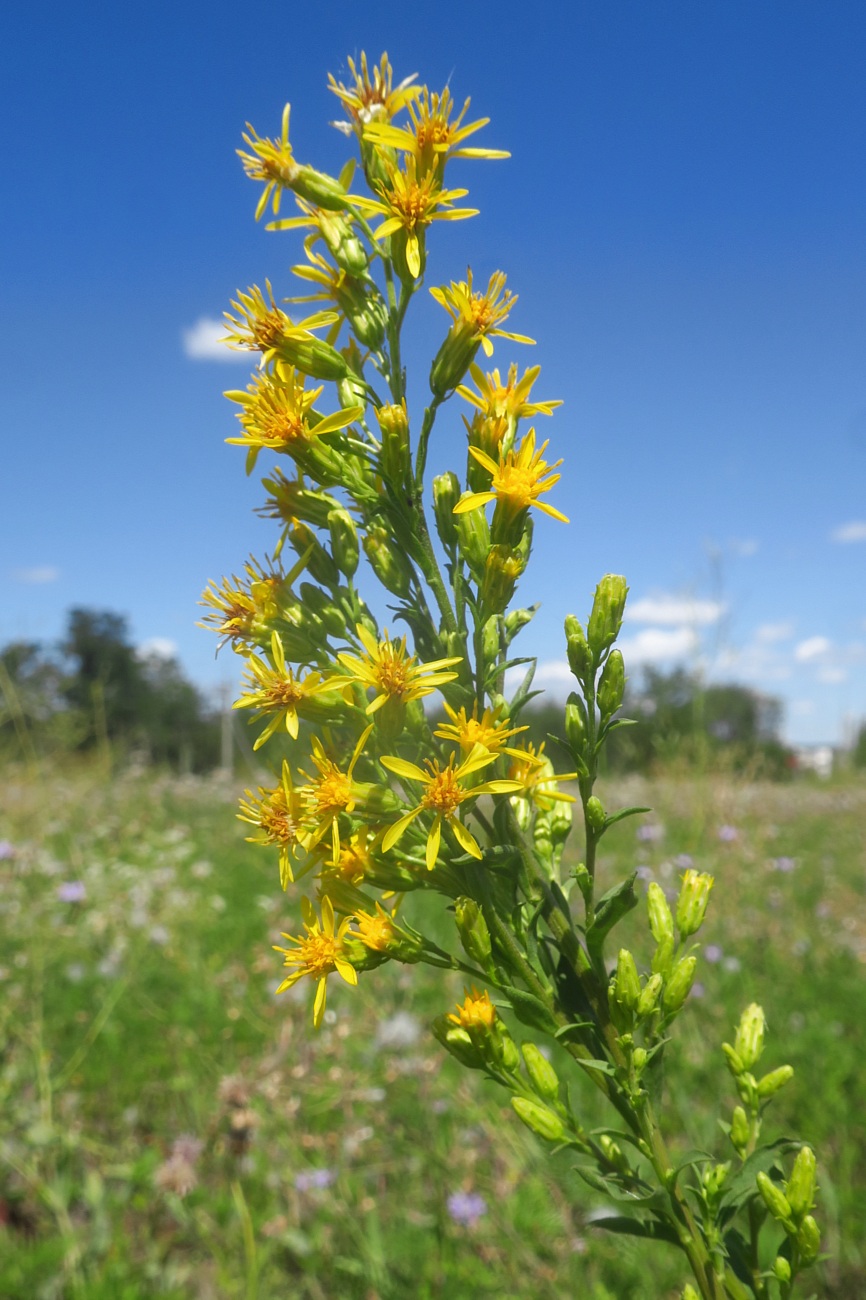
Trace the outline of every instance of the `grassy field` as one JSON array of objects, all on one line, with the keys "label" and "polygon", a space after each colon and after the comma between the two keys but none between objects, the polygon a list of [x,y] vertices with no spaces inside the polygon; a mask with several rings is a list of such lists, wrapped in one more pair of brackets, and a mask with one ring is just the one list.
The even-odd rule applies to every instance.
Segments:
[{"label": "grassy field", "polygon": [[[592,1227],[601,1202],[574,1174],[567,1154],[550,1161],[494,1090],[444,1056],[426,1026],[461,995],[461,985],[419,968],[382,967],[351,989],[332,980],[326,1025],[312,1033],[308,984],[276,999],[280,962],[270,947],[283,928],[297,932],[297,908],[282,897],[272,854],[246,843],[234,815],[237,790],[224,783],[131,773],[108,778],[95,771],[37,776],[6,770],[0,789],[0,1291],[3,1300],[271,1297],[540,1300],[576,1295],[597,1300],[645,1300],[678,1295],[687,1274],[668,1247],[640,1248]],[[717,875],[697,985],[671,1052],[670,1126],[682,1148],[724,1144],[714,1118],[735,1100],[719,1049],[748,1000],[761,1000],[770,1022],[765,1068],[789,1061],[797,1074],[769,1114],[770,1137],[793,1131],[816,1146],[820,1162],[819,1217],[832,1258],[814,1277],[819,1297],[866,1296],[866,1049],[866,784],[756,785],[693,777],[608,786],[604,802],[648,803],[654,814],[611,831],[601,869],[611,879],[639,866],[642,879],[672,880],[690,862]],[[421,899],[412,913],[434,937],[448,934],[436,900]],[[625,939],[645,953],[645,919],[639,910]],[[594,1097],[585,1097],[587,1123],[602,1119]]]}]

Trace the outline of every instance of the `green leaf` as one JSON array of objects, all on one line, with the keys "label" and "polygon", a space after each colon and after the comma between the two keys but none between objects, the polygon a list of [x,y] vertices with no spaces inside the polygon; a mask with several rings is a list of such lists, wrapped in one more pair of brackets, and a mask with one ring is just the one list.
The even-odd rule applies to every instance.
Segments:
[{"label": "green leaf", "polygon": [[597,903],[593,924],[586,929],[587,947],[595,965],[601,961],[604,940],[612,928],[637,905],[638,901],[634,888],[636,872],[605,893]]},{"label": "green leaf", "polygon": [[720,1211],[736,1211],[757,1195],[756,1177],[759,1172],[769,1173],[773,1168],[781,1170],[777,1156],[793,1149],[798,1149],[801,1144],[795,1139],[783,1137],[770,1144],[761,1147],[748,1157],[739,1170],[725,1182],[723,1193],[720,1199]]},{"label": "green leaf", "polygon": [[623,1215],[612,1214],[592,1218],[591,1223],[592,1228],[600,1228],[613,1233],[666,1242],[681,1247],[681,1243],[675,1230],[670,1226],[654,1220],[645,1220],[633,1219]]},{"label": "green leaf", "polygon": [[592,1021],[574,1021],[557,1029],[553,1036],[560,1041],[567,1041],[569,1035],[573,1034],[578,1038],[581,1030],[595,1030],[596,1026]]},{"label": "green leaf", "polygon": [[649,807],[635,806],[619,810],[610,816],[606,817],[604,825],[604,831],[618,822],[630,816],[645,813],[651,811]]},{"label": "green leaf", "polygon": [[666,1194],[661,1188],[651,1189],[643,1194],[629,1193],[618,1184],[600,1174],[593,1167],[582,1165],[574,1165],[575,1170],[591,1188],[603,1194],[618,1205],[664,1210],[667,1204]]},{"label": "green leaf", "polygon": [[556,1031],[556,1022],[550,1010],[535,996],[513,986],[507,985],[499,985],[500,989],[507,997],[518,1020],[531,1027],[552,1034]]}]

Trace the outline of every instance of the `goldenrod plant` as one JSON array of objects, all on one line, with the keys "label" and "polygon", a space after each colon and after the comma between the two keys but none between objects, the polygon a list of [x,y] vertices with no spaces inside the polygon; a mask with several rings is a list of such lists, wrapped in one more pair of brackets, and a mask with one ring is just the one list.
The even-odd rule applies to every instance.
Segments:
[{"label": "goldenrod plant", "polygon": [[[403,337],[413,299],[423,290],[431,226],[478,215],[452,180],[468,162],[509,156],[473,142],[488,121],[408,78],[396,84],[387,56],[371,65],[362,54],[347,83],[329,80],[347,118],[336,124],[360,155],[334,178],[297,159],[289,137],[289,106],[274,140],[248,129],[240,156],[249,177],[263,187],[254,214],[272,230],[301,232],[304,255],[293,271],[304,292],[281,300],[270,283],[239,292],[228,317],[228,343],[253,354],[256,369],[247,389],[226,394],[236,404],[248,474],[270,453],[262,514],[279,522],[273,553],[205,592],[206,621],[247,662],[247,684],[236,706],[252,712],[262,753],[282,738],[271,784],[246,793],[239,812],[257,842],[278,851],[281,886],[303,881],[299,923],[280,951],[287,969],[280,991],[306,978],[314,984],[313,1025],[322,1024],[330,975],[356,986],[384,962],[422,963],[466,976],[465,998],[431,1027],[448,1053],[508,1091],[515,1116],[554,1151],[568,1148],[588,1186],[613,1204],[595,1226],[681,1252],[693,1275],[683,1297],[784,1300],[820,1252],[814,1154],[792,1139],[759,1142],[764,1111],[793,1073],[785,1064],[757,1074],[764,1043],[764,1012],[751,1004],[723,1053],[739,1100],[724,1128],[728,1159],[704,1152],[673,1156],[662,1128],[664,1049],[693,986],[712,877],[688,869],[675,899],[651,883],[645,899],[654,955],[646,972],[613,934],[639,901],[634,874],[598,894],[597,846],[618,822],[645,809],[606,809],[595,792],[600,753],[620,718],[626,671],[617,643],[628,591],[624,577],[609,574],[599,581],[587,620],[565,619],[567,657],[575,682],[553,754],[523,739],[535,664],[514,654],[514,642],[536,609],[513,602],[530,558],[536,510],[545,528],[569,524],[555,503],[560,464],[528,422],[552,416],[560,402],[533,396],[540,367],[484,370],[500,339],[531,346],[533,340],[506,328],[518,302],[500,270],[481,285],[472,276],[428,289],[444,312],[441,344],[430,366],[426,410],[408,410]],[[467,436],[466,464],[427,480],[428,449],[445,406],[460,412]],[[440,895],[454,923],[448,950],[410,925],[404,898],[419,889]],[[611,1126],[588,1130],[568,1091],[567,1067],[583,1073],[608,1099]],[[359,580],[384,587],[393,630],[379,626]],[[564,852],[577,826],[582,852]],[[438,698],[440,722],[424,709]]]}]

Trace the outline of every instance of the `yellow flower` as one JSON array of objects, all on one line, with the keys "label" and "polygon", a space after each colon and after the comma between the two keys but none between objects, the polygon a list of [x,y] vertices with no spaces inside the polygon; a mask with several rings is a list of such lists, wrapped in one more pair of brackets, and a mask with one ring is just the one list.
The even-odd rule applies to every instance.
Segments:
[{"label": "yellow flower", "polygon": [[386,53],[382,55],[378,66],[374,64],[371,72],[367,62],[366,54],[362,50],[359,71],[351,58],[347,60],[354,84],[350,87],[346,87],[329,74],[329,87],[348,110],[353,123],[334,123],[346,133],[359,129],[374,121],[389,121],[419,94],[419,88],[412,85],[418,74],[413,74],[401,81],[397,87],[393,87],[393,72]]},{"label": "yellow flower", "polygon": [[433,733],[436,737],[457,743],[464,753],[469,753],[478,744],[490,754],[505,753],[511,755],[519,755],[521,751],[507,747],[504,742],[510,737],[527,730],[527,726],[508,728],[508,719],[498,721],[498,710],[484,709],[479,720],[477,703],[473,705],[472,716],[468,717],[464,706],[457,713],[445,702],[444,707],[451,720],[451,724],[443,724]]},{"label": "yellow flower", "polygon": [[338,323],[340,319],[338,313],[331,311],[318,312],[296,323],[275,303],[270,282],[266,281],[267,298],[256,285],[231,302],[237,314],[223,313],[228,331],[225,341],[236,350],[261,351],[263,367],[280,357],[314,378],[339,381],[347,372],[346,360],[328,343],[315,337],[313,330]]},{"label": "yellow flower", "polygon": [[459,657],[442,658],[425,664],[418,663],[414,655],[407,655],[406,636],[397,641],[391,641],[386,630],[382,642],[378,640],[360,623],[355,630],[366,652],[362,658],[342,651],[337,657],[349,671],[350,677],[334,680],[343,682],[358,681],[366,688],[373,688],[377,693],[365,711],[371,716],[390,700],[406,703],[420,699],[434,692],[437,687],[456,678],[457,673],[440,671],[462,661]]},{"label": "yellow flower", "polygon": [[463,141],[490,122],[488,117],[462,125],[471,100],[467,99],[455,121],[449,121],[455,105],[447,88],[440,94],[430,93],[427,87],[422,87],[416,101],[407,104],[412,128],[398,128],[387,122],[373,121],[364,128],[364,138],[385,146],[410,153],[414,156],[422,172],[442,172],[445,162],[453,158],[499,159],[510,157],[507,151],[463,146]]},{"label": "yellow flower", "polygon": [[431,287],[430,292],[437,302],[449,312],[457,327],[466,329],[472,338],[481,343],[486,356],[492,356],[493,346],[489,339],[496,336],[531,345],[535,341],[527,337],[500,329],[499,324],[506,319],[517,300],[517,296],[504,289],[506,278],[504,273],[497,271],[490,278],[487,290],[482,293],[474,290],[471,269],[468,269],[466,282],[451,282],[450,286]]},{"label": "yellow flower", "polygon": [[453,754],[444,768],[438,760],[426,760],[428,772],[399,757],[387,756],[380,760],[384,767],[400,777],[423,784],[426,788],[419,804],[390,827],[383,838],[382,848],[386,852],[399,840],[415,818],[423,812],[434,812],[434,820],[427,837],[426,862],[428,870],[433,870],[438,857],[443,819],[449,825],[461,847],[473,857],[480,859],[483,855],[475,839],[457,815],[461,804],[482,794],[512,793],[520,788],[520,783],[513,780],[495,780],[469,787],[460,784],[467,777],[494,762],[497,756],[477,746],[459,766],[455,767]]},{"label": "yellow flower", "polygon": [[241,150],[237,151],[246,173],[251,179],[265,182],[265,188],[257,205],[255,217],[258,221],[273,196],[273,214],[278,215],[283,188],[289,187],[296,176],[299,169],[288,141],[290,105],[286,104],[283,111],[281,138],[273,141],[259,137],[252,126],[247,122],[247,127],[251,135],[244,134],[243,138],[253,152],[248,154]]},{"label": "yellow flower", "polygon": [[[468,367],[478,389],[477,393],[465,385],[457,386],[456,392],[475,407],[477,412],[470,427],[470,439],[490,454],[506,438],[510,440],[519,419],[539,414],[550,416],[563,403],[559,400],[534,402],[529,400],[531,389],[540,373],[540,365],[526,369],[518,381],[518,366],[513,362],[509,368],[507,379],[503,384],[498,368],[486,374],[474,362]],[[480,437],[473,436],[477,429]]]},{"label": "yellow flower", "polygon": [[303,678],[295,676],[292,668],[286,665],[284,651],[279,634],[275,630],[271,637],[271,666],[253,653],[248,658],[248,681],[255,689],[238,697],[232,708],[254,708],[265,714],[272,713],[273,717],[252,746],[255,752],[277,731],[284,728],[292,739],[297,739],[299,728],[299,710],[303,710],[306,701],[325,692],[335,690],[331,679],[323,679],[318,671],[308,672]]},{"label": "yellow flower", "polygon": [[284,454],[291,454],[308,447],[320,436],[345,428],[364,413],[361,405],[343,408],[328,416],[322,416],[311,409],[323,390],[323,385],[306,392],[304,375],[297,376],[293,366],[277,362],[272,373],[259,373],[246,391],[230,390],[223,395],[243,408],[236,414],[244,431],[242,436],[226,439],[226,443],[247,447],[246,472],[251,472],[261,451],[268,450]]},{"label": "yellow flower", "polygon": [[259,833],[248,838],[249,842],[280,845],[279,861],[281,885],[284,890],[293,878],[291,858],[299,847],[304,847],[307,838],[303,825],[303,811],[298,792],[293,789],[289,765],[284,761],[282,768],[282,778],[280,783],[273,791],[260,786],[257,797],[251,790],[244,791],[248,798],[240,801],[238,818],[259,828]]},{"label": "yellow flower", "polygon": [[542,741],[537,750],[531,742],[517,748],[508,771],[509,777],[519,785],[520,793],[514,797],[513,802],[522,802],[546,811],[552,809],[556,801],[575,802],[575,796],[559,791],[557,782],[576,779],[577,772],[556,774],[550,760],[544,753],[545,745]]},{"label": "yellow flower", "polygon": [[300,791],[308,819],[312,824],[309,842],[310,848],[318,843],[330,829],[332,838],[332,853],[334,863],[340,860],[339,816],[343,813],[351,813],[358,802],[366,797],[369,787],[353,781],[353,772],[361,752],[373,728],[371,723],[358,740],[348,767],[345,773],[329,758],[317,736],[312,739],[312,760],[320,775],[314,778],[303,772],[308,782]]},{"label": "yellow flower", "polygon": [[363,196],[349,196],[349,201],[366,213],[383,215],[385,219],[375,232],[374,237],[379,240],[401,229],[407,233],[406,264],[414,277],[420,275],[422,250],[420,241],[425,227],[435,220],[459,220],[477,215],[478,210],[451,207],[453,201],[466,195],[466,189],[443,190],[433,174],[419,175],[415,158],[411,155],[406,159],[404,171],[393,165],[387,167],[387,181],[378,186],[379,199],[373,199]]},{"label": "yellow flower", "polygon": [[357,937],[363,945],[371,950],[386,953],[394,943],[396,932],[391,915],[377,901],[375,915],[360,910],[354,914],[358,925]]},{"label": "yellow flower", "polygon": [[275,570],[267,571],[252,558],[245,565],[246,581],[237,577],[224,578],[219,586],[212,580],[202,594],[201,604],[211,607],[202,619],[201,626],[210,627],[224,637],[219,648],[229,639],[236,650],[259,638],[279,612],[279,597],[281,592],[287,591],[304,566],[299,561],[287,575]]},{"label": "yellow flower", "polygon": [[510,522],[532,505],[554,518],[567,523],[569,518],[553,507],[536,499],[542,494],[550,490],[562,476],[554,472],[563,461],[548,465],[543,459],[546,441],[536,453],[534,427],[522,441],[518,451],[508,451],[497,462],[478,448],[470,446],[469,450],[474,459],[492,474],[492,481],[489,491],[466,494],[454,508],[454,513],[464,513],[495,500],[502,512],[504,523]]},{"label": "yellow flower", "polygon": [[284,954],[284,966],[297,968],[278,986],[276,992],[280,993],[306,975],[318,982],[314,1005],[313,1019],[316,1029],[321,1025],[325,1010],[327,976],[335,971],[350,985],[357,986],[357,973],[346,957],[343,943],[351,918],[344,919],[335,931],[334,905],[327,896],[321,899],[321,923],[316,916],[312,905],[306,897],[300,900],[305,933],[296,937],[284,934],[296,947],[290,949],[274,945],[275,950]]},{"label": "yellow flower", "polygon": [[373,836],[366,827],[361,827],[350,835],[348,842],[341,842],[339,857],[326,863],[325,874],[338,877],[347,883],[357,885],[363,880],[373,864],[371,851]]},{"label": "yellow flower", "polygon": [[496,1011],[486,990],[480,994],[474,986],[471,995],[464,987],[465,999],[463,1004],[457,1004],[456,1013],[448,1013],[448,1020],[468,1031],[477,1030],[486,1031],[492,1028],[496,1017]]}]

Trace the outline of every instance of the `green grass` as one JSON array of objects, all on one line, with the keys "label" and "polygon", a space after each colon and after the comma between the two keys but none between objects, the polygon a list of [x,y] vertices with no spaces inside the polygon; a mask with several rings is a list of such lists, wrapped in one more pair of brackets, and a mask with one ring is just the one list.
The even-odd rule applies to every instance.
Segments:
[{"label": "green grass", "polygon": [[[15,847],[0,869],[0,1298],[101,1300],[332,1297],[534,1300],[580,1294],[594,1300],[647,1300],[677,1295],[687,1275],[674,1253],[605,1237],[591,1222],[601,1202],[577,1177],[567,1154],[552,1159],[516,1121],[504,1095],[444,1057],[425,1025],[461,995],[461,984],[421,968],[382,967],[353,990],[331,981],[328,1022],[318,1035],[311,1030],[309,988],[274,998],[280,963],[270,947],[282,927],[297,932],[297,906],[281,896],[271,853],[245,843],[230,789],[221,783],[132,774],[111,780],[83,771],[37,778],[8,770],[0,787],[0,836]],[[708,778],[608,784],[604,802],[651,803],[662,838],[641,841],[632,822],[611,831],[599,869],[610,881],[641,864],[663,883],[676,879],[680,854],[717,876],[699,969],[703,995],[691,998],[670,1050],[668,1126],[681,1150],[710,1144],[725,1152],[715,1116],[730,1113],[734,1095],[719,1049],[748,1000],[761,1000],[770,1022],[765,1068],[790,1061],[797,1075],[768,1114],[768,1136],[792,1132],[816,1145],[820,1162],[820,1217],[831,1258],[811,1288],[827,1298],[866,1294],[864,1164],[866,973],[865,785],[752,785]],[[460,1225],[448,1214],[448,1197],[459,1191],[480,1193],[488,1209],[473,1225]],[[439,901],[413,898],[412,917],[435,937],[449,934]],[[195,1140],[194,1186],[186,1188],[171,1145],[185,1136]],[[649,952],[641,909],[627,920],[621,942]],[[589,1124],[602,1122],[604,1112],[577,1079],[572,1090]],[[62,902],[57,889],[71,880],[84,884],[84,901]],[[417,1041],[387,1042],[401,1024]]]}]

